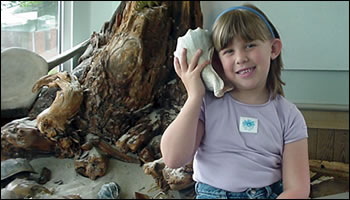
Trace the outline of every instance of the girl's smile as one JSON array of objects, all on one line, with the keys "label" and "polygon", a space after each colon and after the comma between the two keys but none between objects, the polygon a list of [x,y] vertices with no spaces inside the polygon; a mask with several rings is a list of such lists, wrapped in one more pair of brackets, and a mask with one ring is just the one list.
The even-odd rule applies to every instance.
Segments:
[{"label": "girl's smile", "polygon": [[219,56],[221,61],[226,78],[238,89],[248,90],[257,89],[261,89],[265,87],[270,64],[270,57],[271,47],[269,41],[262,42],[264,41],[257,40],[246,42],[239,38],[234,38],[230,45],[219,52]]},{"label": "girl's smile", "polygon": [[251,77],[254,73],[256,69],[256,66],[252,66],[254,67],[249,67],[241,69],[236,71],[236,74],[240,75],[238,76],[242,78],[247,78]]}]

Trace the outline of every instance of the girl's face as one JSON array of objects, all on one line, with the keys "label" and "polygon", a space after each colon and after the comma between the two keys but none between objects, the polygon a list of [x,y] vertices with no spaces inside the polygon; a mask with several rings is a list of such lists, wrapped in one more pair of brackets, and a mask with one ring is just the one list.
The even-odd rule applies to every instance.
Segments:
[{"label": "girl's face", "polygon": [[223,49],[219,52],[219,56],[226,78],[234,85],[236,89],[241,90],[249,90],[262,89],[266,87],[266,82],[270,67],[270,61],[278,56],[274,50],[275,48],[273,43],[280,42],[279,38],[271,41],[266,41],[256,40],[249,42],[245,42],[241,39],[234,38],[234,39],[228,47]]}]

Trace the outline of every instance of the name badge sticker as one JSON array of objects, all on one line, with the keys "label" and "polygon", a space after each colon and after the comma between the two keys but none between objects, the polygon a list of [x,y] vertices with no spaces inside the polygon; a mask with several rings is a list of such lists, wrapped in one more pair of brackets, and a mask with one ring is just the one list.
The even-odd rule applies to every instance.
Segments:
[{"label": "name badge sticker", "polygon": [[240,132],[251,133],[257,133],[258,127],[258,119],[254,118],[242,117],[240,117],[240,121],[239,128]]}]

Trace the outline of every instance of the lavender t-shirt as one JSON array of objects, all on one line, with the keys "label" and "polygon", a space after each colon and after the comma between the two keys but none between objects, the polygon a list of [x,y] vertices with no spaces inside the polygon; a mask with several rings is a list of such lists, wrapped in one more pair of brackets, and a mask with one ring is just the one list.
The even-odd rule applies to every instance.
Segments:
[{"label": "lavender t-shirt", "polygon": [[270,185],[282,178],[282,157],[284,144],[290,143],[308,137],[306,123],[301,113],[296,106],[280,95],[263,104],[255,105],[244,104],[236,100],[227,92],[222,98],[218,98],[208,93],[204,97],[201,108],[200,119],[204,122],[205,130],[201,143],[195,155],[193,164],[194,170],[193,179],[227,191],[237,192],[241,192],[249,188],[258,188]]}]

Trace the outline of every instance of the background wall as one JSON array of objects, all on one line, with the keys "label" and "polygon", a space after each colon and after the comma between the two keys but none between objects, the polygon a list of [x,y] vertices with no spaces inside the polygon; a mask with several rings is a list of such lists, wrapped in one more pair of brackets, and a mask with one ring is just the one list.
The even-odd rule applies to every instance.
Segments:
[{"label": "background wall", "polygon": [[[66,50],[70,49],[82,42],[86,40],[91,36],[93,32],[100,32],[101,29],[104,23],[110,20],[114,12],[120,4],[120,1],[64,1],[65,6],[64,6],[66,19],[63,25],[65,28],[63,35],[64,45],[63,49]],[[75,56],[73,59],[64,63],[64,69],[69,70],[73,69],[78,63],[79,56]]]},{"label": "background wall", "polygon": [[73,36],[73,41],[74,45],[78,44],[83,41],[90,37],[94,31],[98,33],[101,29],[104,23],[110,20],[114,12],[120,4],[120,1],[74,1],[74,7],[73,11],[74,15],[73,20],[74,27]]},{"label": "background wall", "polygon": [[[324,1],[320,2],[316,1],[309,2],[297,1],[284,1],[280,2],[276,1],[271,2],[267,1],[250,1],[255,5],[261,9],[275,26],[279,32],[283,43],[283,49],[285,65],[285,69],[336,70],[349,70],[349,62],[348,58],[349,52],[349,2],[333,1]],[[203,13],[211,13],[204,15],[204,27],[210,29],[218,14],[222,11],[233,6],[242,5],[244,1],[226,2],[207,2],[203,1],[201,4]]]},{"label": "background wall", "polygon": [[[294,103],[301,104],[315,104],[338,105],[345,106],[348,110],[349,99],[349,2],[343,1],[313,1],[302,2],[296,1],[249,1],[264,11],[279,32],[283,43],[282,56],[285,68],[282,72],[282,78],[286,85],[284,88],[286,97]],[[104,22],[109,21],[120,2],[100,1],[74,1],[74,26],[73,43],[75,45],[86,39],[91,35],[93,31],[99,32]],[[246,1],[236,1],[232,2],[224,1],[202,1],[201,5],[203,16],[203,27],[210,30],[216,16],[224,10],[233,6],[242,5]]]}]

